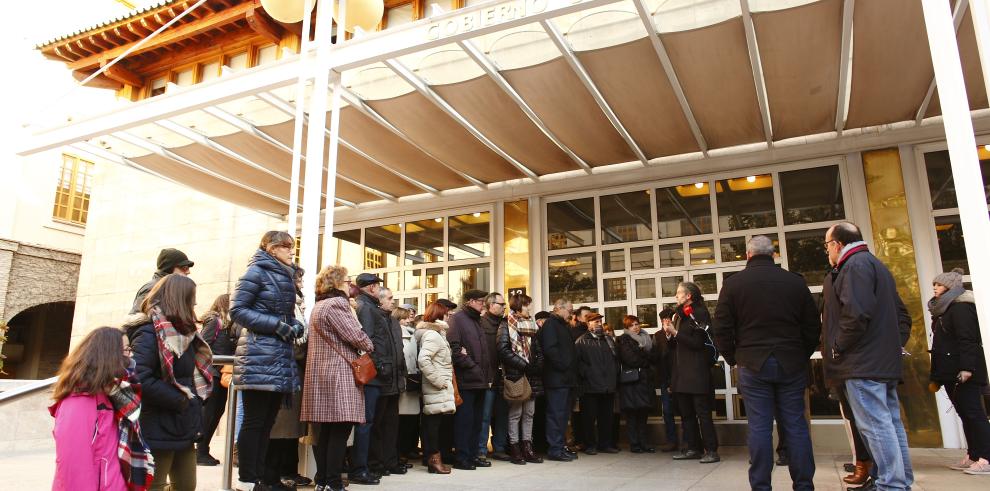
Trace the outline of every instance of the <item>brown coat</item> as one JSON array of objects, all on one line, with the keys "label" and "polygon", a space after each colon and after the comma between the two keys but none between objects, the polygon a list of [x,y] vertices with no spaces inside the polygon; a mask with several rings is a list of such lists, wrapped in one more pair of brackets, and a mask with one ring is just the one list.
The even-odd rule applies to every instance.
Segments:
[{"label": "brown coat", "polygon": [[310,331],[307,364],[305,375],[301,416],[303,422],[342,422],[365,423],[365,409],[363,391],[356,386],[350,362],[358,356],[357,350],[370,351],[374,348],[371,341],[362,329],[347,300],[341,297],[334,297],[316,302],[310,321]]}]

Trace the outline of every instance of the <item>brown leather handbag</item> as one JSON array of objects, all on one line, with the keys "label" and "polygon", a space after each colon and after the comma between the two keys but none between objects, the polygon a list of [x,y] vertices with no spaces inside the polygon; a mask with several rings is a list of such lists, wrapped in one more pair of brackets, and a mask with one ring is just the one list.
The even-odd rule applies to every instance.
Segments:
[{"label": "brown leather handbag", "polygon": [[[360,388],[375,379],[377,375],[377,371],[369,354],[366,353],[361,355],[349,362],[352,370],[356,386]],[[317,332],[324,341],[340,356],[346,361],[347,358],[341,351],[337,349],[336,345],[330,341],[322,330],[314,327],[312,330]]]},{"label": "brown leather handbag", "polygon": [[464,402],[459,392],[456,377],[456,375],[452,373],[452,383],[454,395],[454,400],[455,406],[459,406]]}]

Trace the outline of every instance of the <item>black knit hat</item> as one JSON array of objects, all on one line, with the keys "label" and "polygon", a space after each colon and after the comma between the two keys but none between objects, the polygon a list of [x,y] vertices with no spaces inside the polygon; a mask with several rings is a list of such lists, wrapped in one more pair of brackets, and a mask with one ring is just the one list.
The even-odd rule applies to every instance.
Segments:
[{"label": "black knit hat", "polygon": [[475,289],[471,289],[464,292],[462,298],[463,298],[463,302],[467,302],[473,300],[479,299],[483,299],[488,296],[488,292],[483,291]]},{"label": "black knit hat", "polygon": [[451,310],[456,309],[457,307],[456,303],[453,302],[448,299],[443,298],[436,300],[436,303]]},{"label": "black knit hat", "polygon": [[194,267],[194,262],[189,260],[186,254],[178,249],[170,248],[165,249],[162,249],[157,259],[157,266],[158,272],[166,275],[171,274],[176,267]]},{"label": "black knit hat", "polygon": [[548,318],[551,316],[550,312],[546,311],[540,311],[535,314],[534,319],[537,321]]}]

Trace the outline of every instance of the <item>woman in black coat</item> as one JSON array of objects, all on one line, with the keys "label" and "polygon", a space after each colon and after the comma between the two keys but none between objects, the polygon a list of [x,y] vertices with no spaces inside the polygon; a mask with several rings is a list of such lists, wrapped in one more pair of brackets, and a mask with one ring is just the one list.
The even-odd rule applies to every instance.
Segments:
[{"label": "woman in black coat", "polygon": [[180,274],[170,274],[159,280],[142,302],[141,312],[130,316],[124,326],[135,363],[136,374],[141,384],[142,402],[140,421],[143,435],[154,458],[156,468],[151,490],[162,490],[169,484],[175,491],[194,491],[196,487],[196,451],[194,444],[203,432],[203,401],[210,396],[214,380],[211,373],[212,355],[209,347],[197,331],[194,309],[196,284],[191,279]]},{"label": "woman in black coat", "polygon": [[294,341],[304,335],[304,325],[294,314],[296,304],[295,269],[293,263],[294,239],[285,231],[270,231],[264,234],[259,248],[252,258],[244,275],[239,279],[232,298],[231,315],[233,321],[243,328],[237,343],[233,378],[242,395],[244,416],[238,439],[239,469],[239,489],[260,483],[274,489],[284,489],[281,482],[261,483],[264,479],[265,459],[271,429],[274,424],[279,408],[286,396],[300,389],[300,380],[293,347]]},{"label": "woman in black coat", "polygon": [[647,421],[650,410],[656,406],[656,386],[653,367],[656,361],[653,339],[647,332],[642,330],[639,320],[636,316],[628,315],[623,319],[624,333],[616,339],[616,346],[620,363],[619,406],[625,416],[630,448],[633,453],[653,453],[657,450],[648,443]]},{"label": "woman in black coat", "polygon": [[950,272],[937,275],[933,283],[935,296],[927,303],[932,316],[931,380],[936,384],[943,386],[962,422],[964,434],[968,444],[967,454],[960,463],[951,467],[968,473],[977,474],[990,474],[990,423],[982,403],[982,394],[988,383],[987,365],[982,347],[982,341],[973,292],[964,289],[962,282],[962,269],[956,269]]},{"label": "woman in black coat", "polygon": [[543,459],[536,455],[533,445],[532,431],[535,412],[536,398],[543,393],[541,375],[543,368],[543,353],[536,336],[539,328],[530,316],[529,307],[532,302],[531,297],[523,294],[517,294],[509,298],[510,313],[498,328],[496,335],[496,348],[497,356],[503,368],[504,378],[516,383],[525,376],[531,388],[531,395],[527,400],[508,401],[508,435],[510,456],[512,464],[543,463]]},{"label": "woman in black coat", "polygon": [[711,377],[711,369],[715,362],[715,349],[709,333],[711,320],[699,287],[692,282],[683,282],[677,287],[676,298],[678,303],[672,325],[665,325],[665,330],[672,336],[669,341],[675,352],[671,384],[671,389],[675,396],[682,419],[683,431],[688,448],[672,457],[676,460],[700,459],[701,463],[713,463],[721,460],[717,452],[718,442],[712,417],[714,390]]}]

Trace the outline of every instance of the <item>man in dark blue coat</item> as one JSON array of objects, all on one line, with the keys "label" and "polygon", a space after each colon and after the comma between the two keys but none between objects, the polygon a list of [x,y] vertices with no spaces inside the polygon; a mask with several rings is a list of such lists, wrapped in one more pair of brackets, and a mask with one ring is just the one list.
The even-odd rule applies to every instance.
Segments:
[{"label": "man in dark blue coat", "polygon": [[554,304],[552,315],[545,321],[538,333],[538,338],[544,352],[544,362],[543,382],[547,401],[546,434],[548,446],[548,460],[569,462],[576,457],[565,449],[565,434],[570,413],[569,401],[571,391],[577,388],[576,372],[577,368],[575,347],[568,321],[572,311],[572,303],[566,299],[557,299]]},{"label": "man in dark blue coat", "polygon": [[491,467],[491,462],[478,457],[477,452],[479,447],[486,391],[492,387],[494,379],[491,359],[497,355],[489,352],[489,346],[481,322],[481,313],[484,308],[484,300],[489,293],[478,290],[469,290],[464,293],[461,308],[450,317],[447,336],[452,354],[452,362],[459,392],[463,401],[458,407],[454,417],[454,432],[456,452],[455,469],[472,470],[478,467]]}]

